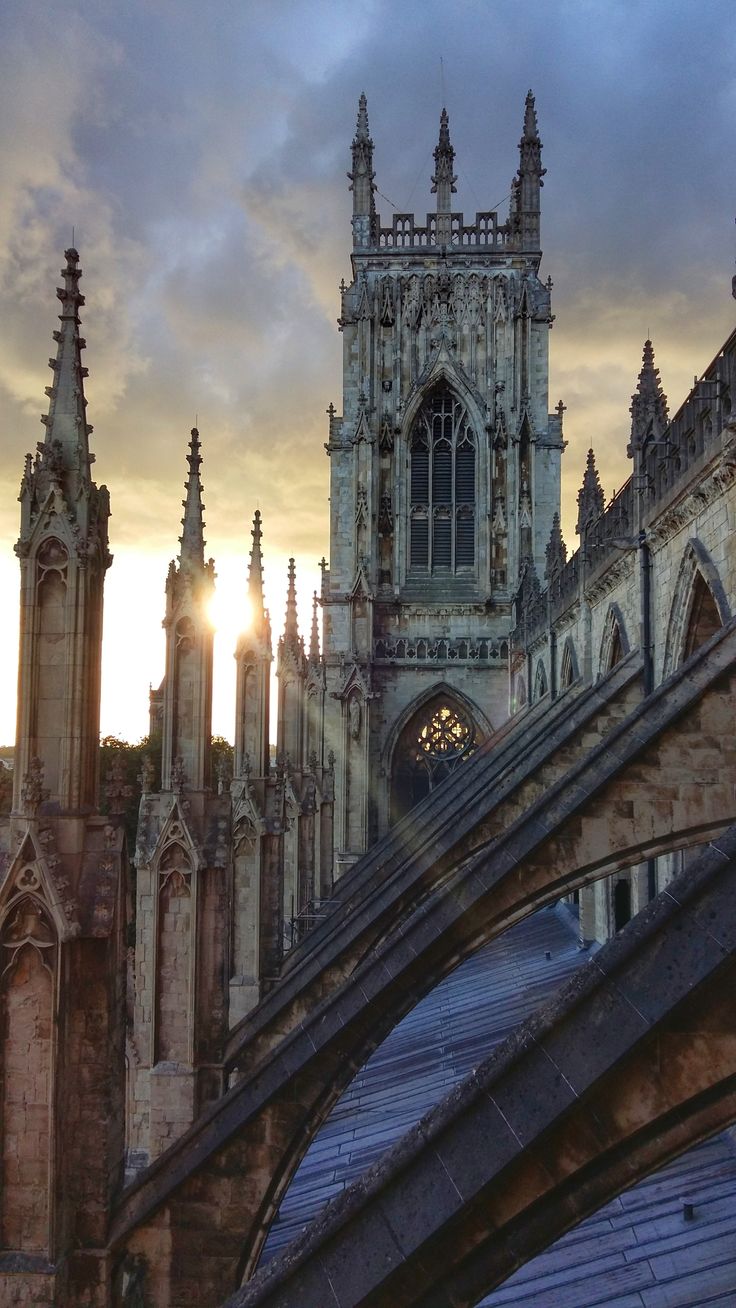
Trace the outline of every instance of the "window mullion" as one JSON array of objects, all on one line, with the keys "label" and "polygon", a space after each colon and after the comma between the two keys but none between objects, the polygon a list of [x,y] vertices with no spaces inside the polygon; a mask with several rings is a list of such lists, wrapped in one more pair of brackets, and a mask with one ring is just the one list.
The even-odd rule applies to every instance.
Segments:
[{"label": "window mullion", "polygon": [[428,523],[427,531],[428,537],[428,573],[431,578],[433,572],[434,517],[433,505],[434,497],[434,438],[432,429],[430,424],[428,436]]},{"label": "window mullion", "polygon": [[451,504],[450,508],[451,516],[451,572],[454,576],[456,572],[456,453],[457,449],[456,442],[456,435],[454,427],[454,413],[451,435]]}]

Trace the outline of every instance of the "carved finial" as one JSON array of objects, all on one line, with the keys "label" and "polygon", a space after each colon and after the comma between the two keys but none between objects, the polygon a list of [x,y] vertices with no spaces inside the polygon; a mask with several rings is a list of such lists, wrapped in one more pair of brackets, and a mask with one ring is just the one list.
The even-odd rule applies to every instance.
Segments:
[{"label": "carved finial", "polygon": [[535,96],[530,88],[526,96],[523,135],[523,140],[539,142],[537,118],[535,106]]},{"label": "carved finial", "polygon": [[255,509],[251,534],[253,543],[250,553],[248,581],[248,593],[254,625],[259,625],[263,622],[265,614],[263,582],[262,542],[261,516],[260,511]]},{"label": "carved finial", "polygon": [[309,653],[310,662],[314,663],[318,663],[320,658],[318,612],[318,606],[319,602],[317,592],[313,591],[312,617]]},{"label": "carved finial", "polygon": [[374,198],[373,143],[369,133],[366,96],[361,94],[359,102],[356,132],[352,145],[352,170],[348,175],[351,184],[350,188],[353,194],[353,237],[355,246],[365,248],[371,244],[375,235],[377,225]]},{"label": "carved finial", "polygon": [[81,352],[86,344],[80,334],[79,309],[85,304],[85,297],[79,292],[78,284],[82,274],[78,266],[79,253],[71,246],[65,252],[65,267],[60,271],[65,283],[56,292],[61,303],[60,330],[54,332],[57,349],[56,357],[48,361],[53,373],[53,384],[45,389],[50,401],[48,413],[41,420],[47,430],[42,448],[42,463],[54,449],[56,473],[76,474],[70,499],[75,500],[80,480],[85,483],[89,480],[91,460],[87,439],[93,428],[86,422],[86,402],[84,394],[84,380],[88,370],[81,364]]},{"label": "carved finial", "polygon": [[289,559],[289,584],[286,593],[286,619],[284,625],[284,633],[278,643],[278,659],[282,659],[287,654],[291,655],[298,667],[302,667],[302,660],[305,655],[305,643],[299,635],[299,627],[297,613],[297,569],[295,569],[294,560]]},{"label": "carved finial", "polygon": [[125,782],[125,766],[120,751],[112,755],[111,764],[106,776],[105,797],[109,814],[121,814],[125,812],[127,805],[127,801],[134,795],[133,787]]},{"label": "carved finial", "polygon": [[335,766],[336,758],[334,751],[330,749],[327,756],[327,763],[329,771],[334,771]]},{"label": "carved finial", "polygon": [[546,171],[541,164],[541,143],[538,132],[534,95],[530,89],[526,97],[523,132],[519,145],[520,159],[518,174],[512,186],[510,213],[511,233],[518,247],[525,250],[538,250],[540,243],[540,191]]},{"label": "carved finial", "polygon": [[295,566],[294,557],[289,559],[288,570],[288,579],[287,598],[284,633],[282,643],[283,647],[301,650],[301,641],[299,636],[296,595]]},{"label": "carved finial", "polygon": [[21,799],[23,811],[31,815],[35,814],[41,805],[48,798],[50,791],[43,787],[44,764],[38,756],[33,756],[30,761],[28,770],[24,776],[21,791]]},{"label": "carved finial", "polygon": [[443,107],[440,120],[439,141],[434,153],[435,169],[432,179],[432,193],[437,195],[437,213],[449,214],[452,208],[451,195],[456,192],[454,166],[455,152],[450,140],[448,112]]},{"label": "carved finial", "polygon": [[370,138],[367,107],[367,99],[365,93],[360,93],[355,138],[356,142],[371,142]]},{"label": "carved finial", "polygon": [[648,439],[661,440],[668,425],[668,410],[667,399],[662,388],[659,371],[654,362],[654,352],[651,340],[647,339],[644,344],[642,362],[637,384],[637,389],[632,398],[630,410],[632,420],[631,427],[631,437],[627,452],[631,458],[642,448]]},{"label": "carved finial", "polygon": [[320,592],[322,600],[326,599],[328,595],[329,583],[329,569],[326,558],[323,555],[319,562],[321,574],[321,579]]},{"label": "carved finial", "polygon": [[553,520],[550,536],[546,549],[546,556],[545,579],[550,581],[558,575],[564,567],[567,560],[567,548],[562,535],[559,514],[555,513]]},{"label": "carved finial", "polygon": [[578,519],[576,525],[576,531],[578,535],[582,536],[588,526],[602,514],[605,506],[605,499],[595,461],[594,451],[591,447],[588,452],[585,472],[582,485],[578,495]]},{"label": "carved finial", "polygon": [[182,757],[179,756],[174,759],[171,769],[170,782],[170,790],[178,794],[184,790],[187,780]]},{"label": "carved finial", "polygon": [[195,426],[191,431],[187,460],[189,467],[189,474],[185,484],[186,496],[182,503],[184,514],[182,521],[182,534],[180,538],[180,566],[192,570],[203,570],[205,542],[203,534],[204,522],[203,517],[204,505],[202,499],[203,486],[201,482],[200,471],[202,462],[201,449],[198,430]]}]

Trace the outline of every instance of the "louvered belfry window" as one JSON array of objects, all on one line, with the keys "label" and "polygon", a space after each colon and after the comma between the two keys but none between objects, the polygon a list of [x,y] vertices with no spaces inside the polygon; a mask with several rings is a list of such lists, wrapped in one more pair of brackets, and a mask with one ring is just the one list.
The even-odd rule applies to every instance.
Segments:
[{"label": "louvered belfry window", "polygon": [[435,574],[454,573],[472,569],[475,563],[475,529],[476,445],[466,409],[445,385],[434,389],[428,397],[414,424],[410,439],[410,519],[409,566],[411,571]]}]

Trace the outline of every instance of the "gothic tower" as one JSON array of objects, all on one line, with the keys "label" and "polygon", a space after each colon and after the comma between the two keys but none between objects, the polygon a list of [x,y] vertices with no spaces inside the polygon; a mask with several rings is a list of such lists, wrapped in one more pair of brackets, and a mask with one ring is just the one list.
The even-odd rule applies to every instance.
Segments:
[{"label": "gothic tower", "polygon": [[111,561],[108,549],[109,498],[106,486],[98,488],[91,480],[92,463],[83,382],[88,370],[82,366],[79,309],[85,302],[77,287],[81,276],[76,250],[66,250],[64,286],[57,291],[61,303],[60,330],[54,333],[58,355],[49,362],[55,381],[46,391],[50,401],[44,441],[38,445],[35,460],[28,454],[20,493],[21,529],[16,551],[21,563],[21,649],[19,667],[19,716],[16,747],[14,807],[21,807],[23,781],[35,757],[41,762],[48,801],[63,811],[92,811],[97,800],[100,681],[100,653],[104,573]]},{"label": "gothic tower", "polygon": [[134,1087],[129,1112],[129,1167],[133,1171],[156,1156],[190,1125],[200,1108],[221,1088],[211,1069],[227,1026],[230,943],[230,796],[213,792],[210,774],[213,628],[209,612],[215,577],[213,560],[205,561],[205,551],[199,432],[191,430],[179,557],[170,565],[166,582],[166,664],[162,690],[162,770],[160,790],[155,792],[150,771],[144,771],[137,847],[136,982],[134,1022],[130,1053]]},{"label": "gothic tower", "polygon": [[111,558],[108,549],[109,493],[92,481],[82,352],[78,252],[66,250],[56,357],[49,360],[53,373],[44,441],[27,458],[21,489],[21,526],[17,550],[21,567],[20,669],[14,805],[0,832],[0,1302],[21,1302],[16,1296],[30,1294],[36,1304],[105,1303],[105,1252],[108,1211],[121,1177],[123,1146],[125,907],[125,837],[121,818],[98,813],[98,761],[103,583]]},{"label": "gothic tower", "polygon": [[452,208],[456,177],[448,114],[442,111],[431,186],[437,205],[421,225],[412,214],[394,213],[390,226],[383,226],[375,207],[373,152],[365,96],[361,96],[352,154],[353,242],[351,283],[342,287],[343,381],[342,415],[330,405],[331,515],[330,567],[322,591],[326,680],[325,744],[337,755],[335,818],[338,873],[469,753],[508,713],[508,640],[512,601],[523,565],[544,573],[545,552],[560,496],[561,412],[548,413],[548,335],[551,323],[550,284],[539,279],[541,152],[533,95],[526,98],[519,164],[506,223],[489,210],[468,221]]}]

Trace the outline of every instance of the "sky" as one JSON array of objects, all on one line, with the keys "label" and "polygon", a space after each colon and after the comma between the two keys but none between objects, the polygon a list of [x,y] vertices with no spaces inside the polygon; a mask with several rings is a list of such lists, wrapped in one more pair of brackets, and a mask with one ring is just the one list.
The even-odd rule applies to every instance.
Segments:
[{"label": "sky", "polygon": [[148,686],[162,679],[164,583],[168,561],[176,553],[189,432],[196,419],[202,440],[208,552],[219,575],[214,731],[232,738],[235,634],[242,623],[252,514],[262,512],[267,594],[277,635],[283,622],[287,559],[296,556],[302,629],[308,631],[310,600],[328,544],[327,405],[340,402],[339,281],[350,277],[350,147],[360,91],[367,94],[380,213],[388,224],[393,207],[427,214],[440,109],[447,106],[459,180],[455,207],[468,213],[495,207],[505,217],[528,87],[535,91],[546,174],[542,200],[543,276],[554,279],[550,406],[564,400],[563,530],[574,548],[575,498],[592,443],[607,496],[626,480],[628,407],[648,333],[673,412],[733,327],[736,307],[730,293],[736,245],[736,32],[732,0],[367,0],[358,5],[337,0],[85,0],[5,0],[0,27],[0,286],[0,585],[3,601],[1,744],[13,741],[17,642],[17,495],[24,455],[42,436],[62,252],[73,237],[81,256],[87,396],[97,479],[111,488],[113,564],[106,586],[101,732],[136,741],[147,729]]}]

